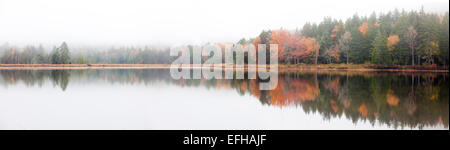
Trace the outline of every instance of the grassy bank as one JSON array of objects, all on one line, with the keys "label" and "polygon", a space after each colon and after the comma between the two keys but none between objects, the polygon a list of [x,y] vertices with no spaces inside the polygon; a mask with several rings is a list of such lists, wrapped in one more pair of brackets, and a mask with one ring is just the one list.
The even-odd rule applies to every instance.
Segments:
[{"label": "grassy bank", "polygon": [[[385,65],[363,64],[320,64],[316,65],[308,64],[279,64],[279,71],[286,71],[319,70],[338,70],[361,71],[416,71],[439,72],[448,72],[448,66],[442,66],[430,65],[422,66],[400,65]],[[73,68],[169,68],[171,64],[0,64],[0,68],[64,68],[68,69]]]},{"label": "grassy bank", "polygon": [[166,68],[170,67],[170,64],[0,64],[0,67],[138,67],[157,68]]},{"label": "grassy bank", "polygon": [[369,70],[380,71],[441,71],[448,72],[448,66],[425,65],[421,66],[415,65],[416,66],[408,65],[388,65],[366,64],[320,64],[316,65],[308,64],[297,64],[293,65],[283,64],[284,65],[280,65],[280,68],[284,70],[344,70],[365,71],[371,71]]}]

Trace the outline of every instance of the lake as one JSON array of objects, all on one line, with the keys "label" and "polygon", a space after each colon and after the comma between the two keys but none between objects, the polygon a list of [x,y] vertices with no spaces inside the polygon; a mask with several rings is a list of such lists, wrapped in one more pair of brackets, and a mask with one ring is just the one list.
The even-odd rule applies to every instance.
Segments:
[{"label": "lake", "polygon": [[277,88],[269,91],[259,90],[260,80],[207,80],[203,79],[189,80],[182,79],[178,80],[172,79],[168,69],[74,69],[58,70],[44,69],[40,70],[16,69],[0,69],[0,129],[195,129],[351,129],[449,129],[449,84],[448,73],[392,72],[311,71],[279,73]]}]

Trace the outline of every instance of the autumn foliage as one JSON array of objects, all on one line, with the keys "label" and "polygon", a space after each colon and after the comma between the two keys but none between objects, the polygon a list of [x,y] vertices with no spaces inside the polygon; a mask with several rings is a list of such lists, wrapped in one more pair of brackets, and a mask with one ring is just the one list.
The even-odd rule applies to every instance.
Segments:
[{"label": "autumn foliage", "polygon": [[389,51],[391,51],[395,49],[395,46],[400,40],[398,35],[392,35],[388,37],[387,40],[387,44],[386,42]]},{"label": "autumn foliage", "polygon": [[334,40],[336,38],[337,34],[338,33],[340,29],[339,26],[335,25],[332,31],[332,34],[329,36]]},{"label": "autumn foliage", "polygon": [[[319,46],[319,42],[315,38],[311,37],[300,36],[298,33],[286,30],[281,29],[279,30],[274,30],[270,32],[270,39],[269,44],[278,44],[278,56],[280,62],[284,62],[292,60],[297,60],[312,59],[314,55],[318,55]],[[256,48],[258,44],[267,44],[262,42],[261,37],[254,38],[252,43]]]},{"label": "autumn foliage", "polygon": [[368,30],[368,22],[366,21],[364,22],[363,22],[359,28],[359,30],[363,36],[365,36]]}]

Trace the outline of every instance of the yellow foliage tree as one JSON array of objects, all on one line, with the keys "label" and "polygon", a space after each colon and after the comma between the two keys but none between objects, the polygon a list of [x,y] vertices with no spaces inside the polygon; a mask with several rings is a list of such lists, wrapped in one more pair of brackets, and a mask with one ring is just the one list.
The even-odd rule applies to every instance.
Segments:
[{"label": "yellow foliage tree", "polygon": [[395,49],[395,46],[400,40],[398,35],[392,35],[388,37],[387,40],[387,44],[386,42],[389,51],[391,51]]}]

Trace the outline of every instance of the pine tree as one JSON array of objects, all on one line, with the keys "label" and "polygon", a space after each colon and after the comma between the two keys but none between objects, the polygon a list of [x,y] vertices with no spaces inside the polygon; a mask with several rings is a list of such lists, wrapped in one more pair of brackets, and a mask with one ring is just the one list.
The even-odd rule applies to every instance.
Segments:
[{"label": "pine tree", "polygon": [[67,45],[64,41],[59,48],[53,48],[53,50],[51,54],[51,62],[54,64],[70,64],[70,53]]},{"label": "pine tree", "polygon": [[389,54],[388,49],[386,44],[387,40],[387,35],[381,32],[378,32],[374,42],[373,43],[372,54],[372,58],[371,62],[374,64],[390,64]]},{"label": "pine tree", "polygon": [[68,64],[72,63],[70,61],[70,53],[67,45],[64,41],[60,47],[61,59],[61,64]]},{"label": "pine tree", "polygon": [[443,17],[441,23],[441,28],[439,44],[440,54],[440,58],[441,64],[446,65],[450,64],[449,63],[449,12],[447,12]]}]

